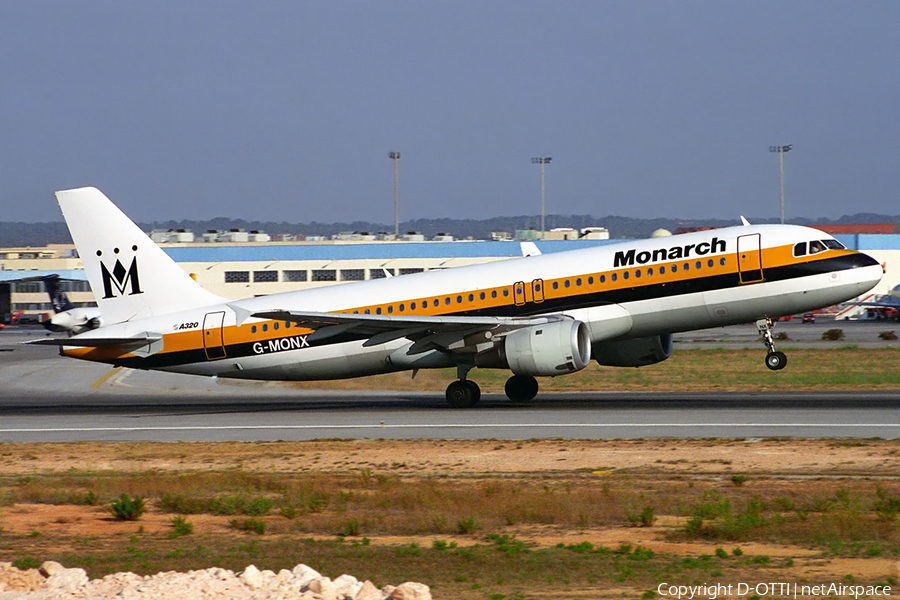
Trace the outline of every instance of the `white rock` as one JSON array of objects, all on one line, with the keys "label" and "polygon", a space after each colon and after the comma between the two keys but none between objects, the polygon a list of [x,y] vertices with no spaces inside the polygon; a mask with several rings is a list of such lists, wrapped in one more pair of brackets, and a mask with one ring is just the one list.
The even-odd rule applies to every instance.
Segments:
[{"label": "white rock", "polygon": [[240,574],[239,578],[244,584],[252,590],[260,588],[264,582],[264,576],[255,565],[250,565]]},{"label": "white rock", "polygon": [[415,582],[405,582],[400,585],[393,591],[389,597],[392,600],[432,600],[430,589],[427,585]]},{"label": "white rock", "polygon": [[362,585],[356,578],[351,575],[344,574],[337,578],[333,581],[338,598],[354,598]]},{"label": "white rock", "polygon": [[47,588],[56,592],[65,592],[72,593],[88,583],[88,578],[84,569],[76,568],[65,569],[56,573],[47,579]]},{"label": "white rock", "polygon": [[353,600],[382,600],[382,593],[370,580],[366,580],[353,598]]},{"label": "white rock", "polygon": [[319,572],[303,564],[296,565],[292,571],[294,577],[295,583],[299,585],[301,589],[307,587],[311,581],[322,579],[323,577]]},{"label": "white rock", "polygon": [[316,594],[323,600],[338,600],[338,595],[334,583],[329,578],[325,577],[321,579],[313,580],[307,587],[307,591],[310,591]]},{"label": "white rock", "polygon": [[43,576],[48,578],[55,574],[65,570],[65,567],[59,563],[54,561],[46,561],[40,566],[40,571]]}]

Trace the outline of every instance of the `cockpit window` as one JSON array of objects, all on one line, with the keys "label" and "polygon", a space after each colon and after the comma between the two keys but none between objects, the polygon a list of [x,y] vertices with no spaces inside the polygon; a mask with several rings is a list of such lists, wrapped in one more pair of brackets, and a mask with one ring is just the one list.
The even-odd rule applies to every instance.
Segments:
[{"label": "cockpit window", "polygon": [[846,247],[840,242],[834,239],[827,239],[823,241],[824,245],[829,249],[838,250],[846,249]]},{"label": "cockpit window", "polygon": [[809,242],[809,254],[816,254],[825,251],[826,249],[825,245],[820,241],[817,240]]},{"label": "cockpit window", "polygon": [[794,245],[793,251],[793,255],[796,257],[806,256],[807,252],[807,242],[801,242]]}]

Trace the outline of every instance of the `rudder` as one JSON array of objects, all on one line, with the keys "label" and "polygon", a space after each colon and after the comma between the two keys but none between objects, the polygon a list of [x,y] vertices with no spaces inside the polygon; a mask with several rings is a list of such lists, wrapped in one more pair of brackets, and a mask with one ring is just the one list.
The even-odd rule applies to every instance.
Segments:
[{"label": "rudder", "polygon": [[55,192],[56,196],[78,252],[105,323],[111,324],[219,303],[222,299],[202,288],[98,189],[90,187]]}]

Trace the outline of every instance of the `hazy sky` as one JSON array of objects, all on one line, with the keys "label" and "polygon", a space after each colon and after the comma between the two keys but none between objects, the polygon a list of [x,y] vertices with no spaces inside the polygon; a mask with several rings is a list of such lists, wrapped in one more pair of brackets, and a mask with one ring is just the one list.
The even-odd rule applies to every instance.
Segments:
[{"label": "hazy sky", "polygon": [[546,171],[547,213],[699,218],[778,215],[778,160],[769,145],[794,144],[785,158],[786,216],[833,217],[863,211],[899,214],[900,162],[900,1],[538,1],[526,0],[378,1],[86,1],[0,0],[0,220],[61,220],[52,192],[69,187],[96,185],[135,220],[204,219],[220,216],[291,222],[364,220],[393,223],[393,170],[388,151],[400,151],[400,219],[540,214],[540,172],[531,157],[553,157]]}]

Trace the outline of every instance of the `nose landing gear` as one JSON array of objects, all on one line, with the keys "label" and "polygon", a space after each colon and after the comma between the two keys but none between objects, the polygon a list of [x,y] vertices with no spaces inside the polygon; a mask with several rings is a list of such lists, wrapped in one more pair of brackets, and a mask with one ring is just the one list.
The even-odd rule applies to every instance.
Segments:
[{"label": "nose landing gear", "polygon": [[781,370],[787,365],[787,356],[782,352],[776,351],[772,335],[772,330],[774,326],[774,322],[770,317],[756,321],[756,325],[759,332],[763,337],[763,343],[766,345],[768,352],[765,358],[765,364],[771,370]]}]

